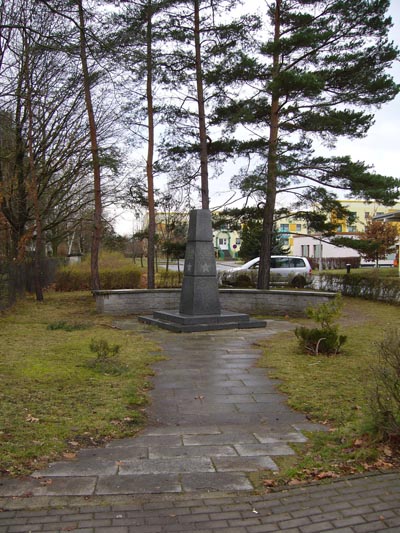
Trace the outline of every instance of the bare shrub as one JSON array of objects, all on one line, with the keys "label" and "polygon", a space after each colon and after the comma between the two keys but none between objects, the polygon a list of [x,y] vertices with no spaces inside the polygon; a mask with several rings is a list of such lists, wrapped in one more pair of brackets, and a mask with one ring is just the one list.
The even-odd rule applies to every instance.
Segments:
[{"label": "bare shrub", "polygon": [[378,360],[376,365],[373,369],[373,378],[374,382],[370,399],[370,410],[372,426],[373,431],[383,440],[390,440],[400,445],[400,328],[391,328],[385,332],[384,338],[377,344],[378,350]]}]

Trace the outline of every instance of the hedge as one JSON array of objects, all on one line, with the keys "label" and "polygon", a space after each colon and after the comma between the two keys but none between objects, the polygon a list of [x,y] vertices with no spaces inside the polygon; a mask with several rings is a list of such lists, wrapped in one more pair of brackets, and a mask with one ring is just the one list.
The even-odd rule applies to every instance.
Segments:
[{"label": "hedge", "polygon": [[319,276],[319,289],[329,291],[340,292],[344,295],[349,296],[359,297],[370,300],[376,300],[383,301],[394,304],[400,304],[400,278],[381,278],[377,276],[365,276],[358,274],[336,274],[324,273]]},{"label": "hedge", "polygon": [[[100,269],[100,282],[101,288],[105,290],[124,289],[133,289],[140,288],[141,284],[141,270],[130,266],[110,269],[106,268]],[[55,287],[57,291],[90,290],[90,271],[71,267],[63,267],[57,272],[55,282]]]}]

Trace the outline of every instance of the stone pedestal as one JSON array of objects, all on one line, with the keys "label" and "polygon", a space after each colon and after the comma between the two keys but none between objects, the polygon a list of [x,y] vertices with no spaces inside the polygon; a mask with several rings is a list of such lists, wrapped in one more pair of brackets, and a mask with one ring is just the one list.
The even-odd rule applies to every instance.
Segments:
[{"label": "stone pedestal", "polygon": [[179,311],[159,311],[154,313],[152,317],[139,317],[140,321],[154,325],[177,332],[183,332],[225,329],[265,327],[266,322],[258,320],[251,320],[247,314],[221,311],[219,296],[213,241],[210,210],[200,209],[191,211],[190,216],[188,237],[185,258],[184,276],[180,301]]}]

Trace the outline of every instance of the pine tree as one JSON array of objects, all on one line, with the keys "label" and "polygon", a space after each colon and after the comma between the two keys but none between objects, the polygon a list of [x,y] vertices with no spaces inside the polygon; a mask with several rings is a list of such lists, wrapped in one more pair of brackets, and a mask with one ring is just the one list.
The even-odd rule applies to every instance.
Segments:
[{"label": "pine tree", "polygon": [[[165,37],[171,52],[165,56],[163,84],[173,95],[167,110],[168,131],[164,138],[164,155],[168,163],[166,169],[174,178],[172,185],[179,187],[186,186],[190,192],[194,187],[200,192],[202,207],[209,208],[209,184],[210,164],[218,165],[218,155],[212,146],[220,134],[210,128],[215,102],[224,95],[224,88],[219,86],[220,74],[235,55],[240,55],[241,49],[247,45],[250,34],[259,24],[257,17],[245,16],[235,19],[231,14],[231,10],[239,4],[239,0],[192,0],[171,2],[165,13]],[[200,186],[194,185],[199,178]]]},{"label": "pine tree", "polygon": [[237,99],[228,106],[221,106],[215,121],[227,123],[230,131],[244,125],[257,134],[244,140],[226,140],[225,149],[237,155],[246,155],[256,164],[240,183],[247,193],[254,192],[264,199],[263,235],[258,288],[269,288],[270,259],[277,194],[283,192],[294,194],[296,199],[291,210],[314,207],[319,215],[337,210],[344,214],[331,188],[349,192],[352,196],[389,203],[396,199],[399,180],[377,174],[365,163],[351,160],[348,156],[321,156],[314,152],[315,138],[333,148],[337,137],[362,138],[373,123],[372,108],[378,107],[395,97],[400,89],[386,72],[398,55],[398,51],[388,39],[391,20],[387,15],[390,0],[277,0],[269,6],[268,14],[272,36],[260,46],[260,55],[237,64],[227,76],[221,78],[222,85],[235,82],[238,73],[249,81],[256,90],[249,91],[244,99]]}]

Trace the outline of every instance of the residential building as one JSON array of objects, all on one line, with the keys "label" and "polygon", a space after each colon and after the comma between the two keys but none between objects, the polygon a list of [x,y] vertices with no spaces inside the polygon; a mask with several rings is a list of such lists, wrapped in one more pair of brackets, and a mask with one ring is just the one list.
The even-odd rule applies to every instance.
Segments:
[{"label": "residential building", "polygon": [[[400,203],[397,203],[393,206],[388,207],[376,202],[369,202],[362,200],[347,200],[339,200],[349,211],[355,215],[355,221],[349,226],[345,220],[336,218],[333,213],[331,217],[331,222],[337,224],[336,234],[345,234],[348,236],[364,232],[365,224],[374,217],[376,216],[394,213],[400,210]],[[310,250],[314,250],[314,246],[318,247],[318,235],[315,236],[316,242],[297,240],[295,246],[295,237],[301,235],[313,235],[308,232],[308,227],[304,220],[298,219],[293,216],[279,221],[277,225],[278,232],[282,234],[283,239],[286,245],[290,247],[292,253],[295,255],[299,253],[299,246],[311,246]],[[318,257],[315,255],[308,255],[308,257]],[[307,254],[298,254],[302,256]]]},{"label": "residential building", "polygon": [[231,231],[222,228],[222,229],[213,231],[214,248],[216,252],[216,256],[221,259],[229,257],[233,258],[237,258],[241,243],[241,237],[239,231]]}]

